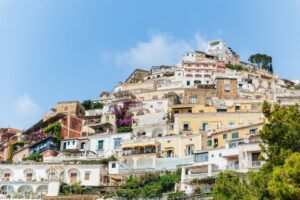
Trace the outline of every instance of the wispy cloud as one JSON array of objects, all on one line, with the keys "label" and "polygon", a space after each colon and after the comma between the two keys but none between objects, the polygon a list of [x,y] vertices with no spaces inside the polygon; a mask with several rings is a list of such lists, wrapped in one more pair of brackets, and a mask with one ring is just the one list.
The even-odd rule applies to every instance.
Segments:
[{"label": "wispy cloud", "polygon": [[15,109],[16,115],[22,118],[34,118],[41,114],[41,110],[40,106],[36,103],[34,101],[30,96],[26,94],[27,95],[25,95],[18,97],[14,104],[15,105]]},{"label": "wispy cloud", "polygon": [[138,42],[135,46],[127,49],[123,51],[107,52],[103,54],[103,58],[109,60],[113,61],[117,66],[134,67],[141,68],[148,68],[153,65],[174,64],[178,62],[182,56],[185,51],[198,50],[202,50],[206,48],[207,42],[200,34],[196,33],[192,38],[188,40],[174,38],[171,34],[163,33],[156,32],[151,34],[148,41],[142,41]]}]

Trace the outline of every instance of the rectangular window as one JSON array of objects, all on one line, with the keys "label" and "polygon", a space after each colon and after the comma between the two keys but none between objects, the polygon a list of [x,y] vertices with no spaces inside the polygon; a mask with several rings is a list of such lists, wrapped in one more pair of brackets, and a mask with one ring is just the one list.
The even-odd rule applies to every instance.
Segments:
[{"label": "rectangular window", "polygon": [[227,109],[217,109],[217,112],[227,112]]},{"label": "rectangular window", "polygon": [[84,142],[82,143],[81,144],[80,148],[83,149],[85,149],[85,143]]},{"label": "rectangular window", "polygon": [[224,90],[227,92],[231,91],[230,90],[230,80],[224,80]]},{"label": "rectangular window", "polygon": [[254,129],[250,129],[250,134],[256,134],[258,131],[258,129],[256,128]]},{"label": "rectangular window", "polygon": [[232,139],[239,138],[239,132],[235,132],[237,133],[232,133]]},{"label": "rectangular window", "polygon": [[116,163],[112,163],[111,168],[116,168]]},{"label": "rectangular window", "polygon": [[229,148],[234,148],[238,146],[238,143],[236,142],[230,142],[229,144]]},{"label": "rectangular window", "polygon": [[114,138],[114,148],[118,148],[121,147],[121,138]]},{"label": "rectangular window", "polygon": [[187,86],[191,85],[190,84],[190,81],[187,81]]},{"label": "rectangular window", "polygon": [[183,131],[189,131],[190,129],[189,128],[189,124],[185,123],[183,126]]},{"label": "rectangular window", "polygon": [[187,156],[193,155],[193,145],[188,145],[186,150]]},{"label": "rectangular window", "polygon": [[196,96],[191,96],[190,99],[190,104],[197,104],[198,102],[198,97]]},{"label": "rectangular window", "polygon": [[104,141],[103,140],[99,140],[98,143],[98,150],[103,150],[104,145]]},{"label": "rectangular window", "polygon": [[4,173],[4,180],[2,181],[9,181],[10,179],[10,175],[11,177],[10,173]]},{"label": "rectangular window", "polygon": [[212,140],[208,140],[207,143],[207,144],[210,148],[212,145]]},{"label": "rectangular window", "polygon": [[207,162],[208,160],[208,152],[206,152],[204,153],[196,154],[195,157],[195,162],[198,163],[203,162]]},{"label": "rectangular window", "polygon": [[28,181],[32,181],[33,175],[32,173],[27,173],[26,176],[26,180]]},{"label": "rectangular window", "polygon": [[218,147],[218,138],[214,138],[214,147]]},{"label": "rectangular window", "polygon": [[90,181],[90,174],[92,173],[88,172],[85,172],[84,180],[88,181],[89,179]]},{"label": "rectangular window", "polygon": [[223,134],[223,139],[227,139],[227,134]]},{"label": "rectangular window", "polygon": [[233,122],[229,122],[228,125],[229,128],[235,128],[235,123]]},{"label": "rectangular window", "polygon": [[207,123],[203,123],[202,126],[202,130],[207,131],[209,130],[209,124]]}]

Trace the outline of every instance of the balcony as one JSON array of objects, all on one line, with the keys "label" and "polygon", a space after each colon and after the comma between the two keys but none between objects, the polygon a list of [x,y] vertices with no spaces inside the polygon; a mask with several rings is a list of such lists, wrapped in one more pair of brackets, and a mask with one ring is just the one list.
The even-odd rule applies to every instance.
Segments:
[{"label": "balcony", "polygon": [[213,177],[217,176],[220,172],[212,172],[211,174],[207,173],[201,173],[189,174],[185,175],[184,179],[187,180],[202,179],[204,179],[208,177]]},{"label": "balcony", "polygon": [[155,148],[147,148],[149,149],[145,148],[145,149],[142,148],[140,149],[124,150],[123,152],[123,156],[135,155],[144,154],[153,154],[157,153]]},{"label": "balcony", "polygon": [[249,167],[253,168],[257,168],[261,167],[262,164],[261,161],[250,161],[248,164]]}]

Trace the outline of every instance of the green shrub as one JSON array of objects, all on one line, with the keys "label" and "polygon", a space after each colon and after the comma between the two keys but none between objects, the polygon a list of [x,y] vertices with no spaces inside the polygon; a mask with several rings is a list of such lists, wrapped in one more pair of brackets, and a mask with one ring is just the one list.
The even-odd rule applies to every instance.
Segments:
[{"label": "green shrub", "polygon": [[168,196],[168,200],[174,200],[179,199],[177,200],[181,199],[186,196],[185,192],[183,191],[177,191],[179,192],[174,192],[169,194]]}]

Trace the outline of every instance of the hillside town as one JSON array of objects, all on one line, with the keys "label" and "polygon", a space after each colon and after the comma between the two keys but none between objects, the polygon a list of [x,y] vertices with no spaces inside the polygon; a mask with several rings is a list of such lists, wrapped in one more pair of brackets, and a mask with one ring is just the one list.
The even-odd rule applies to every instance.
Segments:
[{"label": "hillside town", "polygon": [[83,194],[92,194],[100,197],[112,195],[132,177],[141,177],[150,174],[158,174],[177,173],[180,179],[171,191],[180,191],[189,196],[194,195],[199,189],[203,193],[210,193],[215,178],[219,173],[230,170],[245,173],[259,170],[265,162],[259,158],[265,153],[261,149],[260,131],[267,121],[262,111],[262,106],[265,101],[283,106],[294,105],[300,101],[299,80],[289,80],[281,78],[270,65],[262,67],[255,64],[255,60],[241,61],[239,54],[221,40],[216,40],[208,43],[206,51],[184,51],[179,63],[151,67],[147,70],[135,68],[125,81],[120,82],[110,91],[97,91],[99,98],[80,102],[75,100],[58,102],[37,122],[25,130],[19,130],[12,128],[0,128],[0,194],[6,198],[26,198],[39,199],[72,193],[65,189],[76,185]]}]

